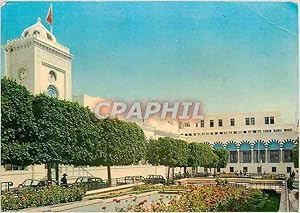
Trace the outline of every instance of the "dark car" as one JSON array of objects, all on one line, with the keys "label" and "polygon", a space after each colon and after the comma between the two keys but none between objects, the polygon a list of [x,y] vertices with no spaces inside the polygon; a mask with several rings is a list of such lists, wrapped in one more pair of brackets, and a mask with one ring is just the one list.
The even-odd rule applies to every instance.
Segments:
[{"label": "dark car", "polygon": [[106,188],[108,185],[103,179],[99,177],[87,176],[82,176],[77,178],[74,184],[77,185],[75,184],[86,187],[87,190],[93,190],[97,189]]},{"label": "dark car", "polygon": [[34,189],[40,187],[42,187],[50,185],[56,185],[57,183],[57,182],[53,180],[49,181],[45,180],[28,179],[27,179],[24,181],[15,188],[11,188],[10,191],[17,191],[25,189]]},{"label": "dark car", "polygon": [[158,183],[162,184],[165,184],[166,182],[165,178],[161,175],[149,175],[145,178],[144,182],[150,184],[160,184]]}]

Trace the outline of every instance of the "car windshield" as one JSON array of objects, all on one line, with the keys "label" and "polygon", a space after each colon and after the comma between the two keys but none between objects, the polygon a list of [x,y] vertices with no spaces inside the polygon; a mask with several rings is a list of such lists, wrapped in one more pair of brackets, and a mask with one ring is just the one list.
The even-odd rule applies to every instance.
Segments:
[{"label": "car windshield", "polygon": [[32,184],[31,185],[35,186],[39,184],[39,181],[37,180],[32,180]]},{"label": "car windshield", "polygon": [[22,184],[24,186],[30,186],[32,181],[31,179],[29,179],[25,180]]}]

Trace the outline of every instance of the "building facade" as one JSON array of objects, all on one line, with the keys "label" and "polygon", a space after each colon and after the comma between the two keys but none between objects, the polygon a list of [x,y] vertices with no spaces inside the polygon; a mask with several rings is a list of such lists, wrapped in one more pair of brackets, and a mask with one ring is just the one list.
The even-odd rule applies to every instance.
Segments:
[{"label": "building facade", "polygon": [[179,126],[180,135],[187,137],[187,142],[193,142],[206,143],[217,149],[224,148],[230,152],[230,156],[228,164],[226,168],[221,170],[227,172],[246,171],[250,173],[279,173],[284,174],[288,173],[294,169],[292,161],[292,149],[297,140],[299,132],[296,124],[285,124],[281,123],[280,112],[268,111],[270,112],[236,113],[224,113],[206,114],[203,120],[191,121],[180,121]]},{"label": "building facade", "polygon": [[16,79],[17,82],[23,85],[31,92],[36,95],[36,94],[45,93],[53,97],[57,97],[61,99],[72,100],[72,89],[71,66],[72,56],[68,48],[58,43],[54,35],[43,26],[39,18],[36,23],[23,31],[20,38],[9,40],[5,46],[5,76]]}]

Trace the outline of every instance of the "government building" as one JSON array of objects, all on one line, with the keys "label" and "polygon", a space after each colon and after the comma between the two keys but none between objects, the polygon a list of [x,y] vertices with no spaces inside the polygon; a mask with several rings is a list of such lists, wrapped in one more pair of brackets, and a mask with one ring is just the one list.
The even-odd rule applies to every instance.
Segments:
[{"label": "government building", "polygon": [[[250,113],[205,114],[203,120],[191,121],[161,121],[157,120],[135,121],[141,126],[147,139],[165,137],[179,138],[191,142],[207,143],[215,148],[227,148],[230,152],[230,161],[227,167],[220,170],[227,172],[234,172],[242,170],[251,173],[261,172],[286,174],[294,169],[291,157],[291,151],[298,136],[298,126],[294,124],[281,124],[279,112],[268,112]],[[52,97],[75,101],[84,106],[88,106],[92,110],[96,103],[107,99],[100,97],[92,97],[84,94],[77,96],[72,96],[72,62],[73,56],[68,48],[58,42],[55,36],[43,26],[39,18],[36,23],[20,32],[20,37],[8,41],[4,48],[5,56],[5,76],[15,79],[35,95],[45,93]],[[1,165],[1,181],[12,181],[15,187],[26,179],[46,179],[47,173],[45,165],[38,165],[23,167],[12,165]],[[166,175],[166,168],[162,166],[152,166],[142,161],[139,165],[125,166],[117,166],[112,168],[112,174],[113,178],[131,175],[144,175],[153,174]],[[107,178],[106,167],[75,167],[62,165],[59,169],[60,174],[67,173],[70,179],[80,176],[92,175]]]}]

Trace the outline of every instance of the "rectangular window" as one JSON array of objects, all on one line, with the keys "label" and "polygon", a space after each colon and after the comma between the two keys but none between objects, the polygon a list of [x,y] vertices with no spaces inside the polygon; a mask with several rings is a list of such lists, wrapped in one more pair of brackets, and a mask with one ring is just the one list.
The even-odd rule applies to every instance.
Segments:
[{"label": "rectangular window", "polygon": [[276,172],[276,167],[272,167],[272,172]]},{"label": "rectangular window", "polygon": [[270,124],[274,124],[274,117],[270,117]]},{"label": "rectangular window", "polygon": [[286,169],[287,173],[291,173],[291,167],[287,167],[287,171]]},{"label": "rectangular window", "polygon": [[251,151],[241,151],[242,163],[251,163]]},{"label": "rectangular window", "polygon": [[186,122],[188,123],[184,123],[185,128],[186,127],[190,127],[190,123]]},{"label": "rectangular window", "polygon": [[275,122],[275,120],[273,116],[269,116],[271,117],[265,117],[265,124],[274,124]]},{"label": "rectangular window", "polygon": [[292,129],[284,129],[284,132],[288,132],[292,131]]},{"label": "rectangular window", "polygon": [[199,127],[199,123],[196,123],[196,127]]},{"label": "rectangular window", "polygon": [[221,171],[220,168],[217,168],[217,172],[220,172]]},{"label": "rectangular window", "polygon": [[234,172],[234,167],[230,167],[230,172],[234,173],[232,172]]},{"label": "rectangular window", "polygon": [[230,120],[230,124],[231,126],[235,126],[235,119],[233,118],[231,119]]},{"label": "rectangular window", "polygon": [[279,163],[280,161],[280,150],[270,150],[269,153],[269,162],[272,163]]},{"label": "rectangular window", "polygon": [[214,120],[210,120],[210,127],[214,127]]},{"label": "rectangular window", "polygon": [[254,150],[253,156],[254,158],[254,163],[265,163],[265,150],[263,150],[257,151],[259,150]]},{"label": "rectangular window", "polygon": [[250,125],[250,118],[245,118],[245,125]]},{"label": "rectangular window", "polygon": [[292,162],[292,150],[283,150],[283,162]]},{"label": "rectangular window", "polygon": [[200,123],[200,124],[203,129],[204,125],[204,120],[201,120]]},{"label": "rectangular window", "polygon": [[265,117],[265,124],[269,124],[269,117]]},{"label": "rectangular window", "polygon": [[253,117],[251,117],[251,125],[255,125],[255,118]]},{"label": "rectangular window", "polygon": [[248,172],[248,167],[243,167],[243,171],[246,172]]},{"label": "rectangular window", "polygon": [[224,126],[222,124],[222,119],[218,119],[219,128],[220,127]]},{"label": "rectangular window", "polygon": [[230,151],[230,155],[229,162],[232,163],[237,163],[238,158],[238,154],[237,151]]}]

